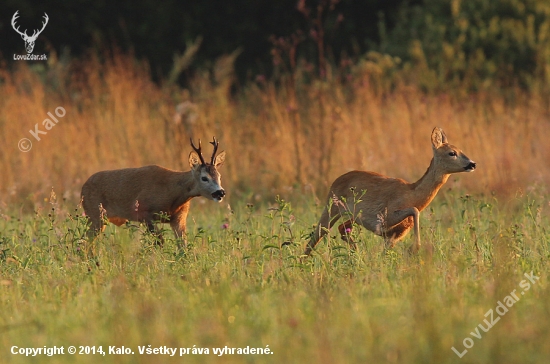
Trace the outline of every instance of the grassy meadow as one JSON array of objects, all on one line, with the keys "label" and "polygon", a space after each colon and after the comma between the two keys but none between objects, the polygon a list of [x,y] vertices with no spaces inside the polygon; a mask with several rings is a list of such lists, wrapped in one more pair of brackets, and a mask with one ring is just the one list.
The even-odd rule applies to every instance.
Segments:
[{"label": "grassy meadow", "polygon": [[[386,82],[381,59],[355,65],[348,79],[307,80],[305,72],[274,82],[260,78],[234,92],[230,60],[220,58],[213,72],[199,73],[186,91],[172,84],[153,84],[148,66],[122,54],[70,62],[52,54],[47,68],[32,68],[22,62],[12,69],[0,68],[0,270],[0,351],[3,362],[153,363],[174,362],[206,363],[281,362],[356,363],[544,363],[550,354],[550,292],[548,285],[550,250],[549,214],[550,106],[548,95],[512,89],[472,94],[422,91],[404,81]],[[92,242],[81,239],[86,228],[79,203],[80,188],[89,175],[99,170],[156,164],[175,169],[188,170],[189,136],[209,140],[214,134],[228,154],[220,173],[228,196],[221,204],[194,199],[188,221],[188,247],[180,249],[167,228],[165,246],[158,248],[142,226],[132,223],[124,227],[108,226],[104,235]],[[479,164],[474,174],[453,175],[421,217],[422,251],[414,257],[406,253],[411,237],[384,254],[382,239],[365,230],[357,231],[358,251],[352,251],[332,233],[309,259],[299,257],[321,212],[329,185],[338,175],[353,169],[371,170],[412,181],[421,178],[431,159],[430,133],[434,126],[443,127],[450,141]],[[13,347],[100,346],[108,355],[66,355],[32,358],[9,353]],[[138,354],[138,346],[209,349],[209,354],[175,356]],[[58,108],[67,113],[38,142],[30,132]],[[213,348],[269,348],[273,355],[214,355]],[[109,355],[108,346],[132,348],[133,355]],[[488,310],[500,318],[487,333],[477,325],[488,327]],[[17,147],[20,138],[29,138],[33,147],[25,153]],[[498,301],[511,303],[503,316],[497,314]],[[529,272],[540,278],[525,286]]]}]

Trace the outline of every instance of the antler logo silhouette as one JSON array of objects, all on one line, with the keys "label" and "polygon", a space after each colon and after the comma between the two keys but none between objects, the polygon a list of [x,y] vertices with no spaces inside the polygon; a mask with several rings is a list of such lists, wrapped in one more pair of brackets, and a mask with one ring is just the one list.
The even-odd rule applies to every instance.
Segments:
[{"label": "antler logo silhouette", "polygon": [[32,53],[34,48],[35,42],[39,34],[43,31],[47,24],[49,19],[46,12],[44,16],[45,21],[43,23],[42,29],[38,30],[34,30],[32,36],[27,35],[26,30],[23,32],[19,31],[19,27],[16,28],[16,20],[19,16],[17,10],[12,18],[11,24],[14,30],[21,35],[25,43],[25,47],[28,54]]}]

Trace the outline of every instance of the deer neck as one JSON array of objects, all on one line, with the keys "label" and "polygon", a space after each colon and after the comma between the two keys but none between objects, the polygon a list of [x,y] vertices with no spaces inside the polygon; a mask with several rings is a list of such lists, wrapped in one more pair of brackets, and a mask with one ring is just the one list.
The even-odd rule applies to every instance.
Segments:
[{"label": "deer neck", "polygon": [[433,158],[432,159],[430,165],[424,175],[416,182],[412,184],[413,189],[412,194],[412,201],[414,206],[421,212],[435,197],[439,190],[448,179],[449,175],[438,170]]},{"label": "deer neck", "polygon": [[182,204],[188,201],[194,197],[200,196],[200,193],[192,171],[188,171],[186,172],[180,172],[179,179],[180,191],[183,191],[180,196]]}]

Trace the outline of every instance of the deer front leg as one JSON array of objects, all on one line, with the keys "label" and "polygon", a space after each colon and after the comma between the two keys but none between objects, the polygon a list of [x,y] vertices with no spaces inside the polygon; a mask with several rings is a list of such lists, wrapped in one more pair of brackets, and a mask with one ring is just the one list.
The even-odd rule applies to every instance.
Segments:
[{"label": "deer front leg", "polygon": [[186,234],[186,222],[187,216],[189,211],[190,203],[188,202],[181,207],[176,213],[171,216],[170,220],[170,224],[173,230],[177,240],[180,240],[183,246],[187,245]]},{"label": "deer front leg", "polygon": [[410,250],[414,253],[418,252],[421,244],[420,241],[419,218],[419,212],[416,207],[406,208],[407,209],[397,210],[388,214],[386,218],[385,225],[390,227],[385,233],[386,236],[385,249],[392,249],[396,242],[403,238],[410,229],[410,222],[404,221],[404,220],[412,217],[414,229],[415,243],[411,246]]}]

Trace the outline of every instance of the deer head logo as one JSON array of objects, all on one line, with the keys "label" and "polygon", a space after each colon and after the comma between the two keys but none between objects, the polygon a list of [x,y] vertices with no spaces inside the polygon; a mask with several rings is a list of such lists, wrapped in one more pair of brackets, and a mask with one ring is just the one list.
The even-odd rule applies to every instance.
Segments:
[{"label": "deer head logo", "polygon": [[16,28],[16,20],[19,16],[17,10],[12,18],[11,24],[14,30],[21,35],[25,43],[25,47],[28,54],[32,53],[34,48],[35,42],[39,34],[43,31],[47,24],[49,19],[45,12],[44,16],[45,21],[42,24],[42,29],[38,30],[34,30],[33,34],[31,36],[27,35],[27,29],[23,32],[19,31],[19,27]]}]

